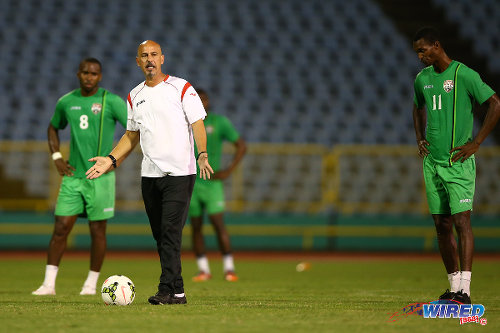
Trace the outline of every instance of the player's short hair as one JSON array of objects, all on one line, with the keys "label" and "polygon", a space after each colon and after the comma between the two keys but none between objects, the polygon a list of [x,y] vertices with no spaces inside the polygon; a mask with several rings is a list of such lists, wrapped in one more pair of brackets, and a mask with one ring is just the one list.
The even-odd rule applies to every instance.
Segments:
[{"label": "player's short hair", "polygon": [[82,60],[79,65],[79,69],[81,69],[84,63],[93,63],[98,64],[101,72],[102,72],[102,66],[101,62],[97,59],[92,57],[89,57]]},{"label": "player's short hair", "polygon": [[417,31],[413,39],[413,43],[421,39],[423,39],[427,42],[431,44],[435,43],[436,41],[440,41],[440,34],[438,30],[432,27],[423,27]]},{"label": "player's short hair", "polygon": [[208,96],[207,92],[202,88],[195,88],[195,89],[198,94],[199,95],[203,95]]}]

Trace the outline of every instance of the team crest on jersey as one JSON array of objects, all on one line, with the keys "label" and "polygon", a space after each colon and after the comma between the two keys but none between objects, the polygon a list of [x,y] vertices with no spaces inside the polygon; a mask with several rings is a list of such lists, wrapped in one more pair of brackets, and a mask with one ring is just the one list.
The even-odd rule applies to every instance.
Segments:
[{"label": "team crest on jersey", "polygon": [[102,104],[98,103],[93,103],[92,108],[91,106],[91,110],[95,115],[96,113],[96,115],[102,111]]},{"label": "team crest on jersey", "polygon": [[443,84],[443,88],[448,94],[452,89],[453,91],[454,85],[454,81],[452,80],[445,80]]},{"label": "team crest on jersey", "polygon": [[212,134],[214,130],[213,126],[209,125],[206,127],[206,130],[207,134]]}]

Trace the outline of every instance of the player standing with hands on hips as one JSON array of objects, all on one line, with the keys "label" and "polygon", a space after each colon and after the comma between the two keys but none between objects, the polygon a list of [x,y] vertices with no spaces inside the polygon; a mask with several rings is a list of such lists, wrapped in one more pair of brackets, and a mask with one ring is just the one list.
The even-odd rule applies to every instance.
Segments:
[{"label": "player standing with hands on hips", "polygon": [[[148,39],[139,45],[136,60],[144,75],[146,80],[134,88],[128,96],[128,119],[126,132],[108,156],[90,158],[97,163],[87,171],[87,178],[94,179],[101,177],[104,173],[117,167],[139,141],[144,155],[141,168],[143,198],[153,236],[156,241],[161,267],[161,275],[157,293],[147,300],[152,304],[187,304],[181,272],[181,252],[182,230],[185,224],[196,175],[196,163],[198,163],[201,178],[208,179],[213,171],[209,164],[206,149],[206,134],[203,120],[207,114],[195,89],[186,80],[162,73],[161,67],[164,62],[164,55],[159,44]],[[194,145],[195,141],[199,154],[194,156]]]},{"label": "player standing with hands on hips", "polygon": [[[220,250],[223,257],[224,280],[232,282],[238,281],[238,277],[235,273],[234,261],[232,256],[229,235],[225,227],[223,215],[225,208],[224,190],[222,180],[228,178],[244,156],[246,149],[246,144],[227,117],[209,112],[210,106],[210,99],[205,91],[198,89],[198,93],[208,114],[204,122],[207,134],[207,150],[210,154],[213,167],[215,172],[210,180],[198,179],[195,184],[189,211],[192,228],[192,239],[194,252],[197,258],[198,274],[192,278],[196,283],[212,279],[209,263],[205,253],[205,246],[202,230],[204,210],[216,232]],[[224,141],[232,142],[235,148],[233,159],[227,168],[220,169],[223,145]]]},{"label": "player standing with hands on hips", "polygon": [[[102,65],[96,58],[87,58],[80,63],[77,75],[81,87],[60,98],[48,128],[48,144],[58,173],[63,177],[55,209],[55,225],[49,245],[45,277],[42,286],[33,292],[34,295],[55,295],[55,284],[59,264],[65,250],[68,236],[80,214],[85,214],[88,218],[91,237],[91,248],[90,271],[80,293],[82,295],[95,295],[96,285],[106,250],[106,224],[108,219],[114,216],[115,194],[115,172],[107,173],[95,183],[86,179],[85,172],[93,164],[87,160],[96,154],[108,154],[111,150],[113,142],[116,122],[120,122],[125,128],[127,119],[126,105],[122,98],[98,87],[102,77]],[[69,161],[64,160],[59,150],[60,143],[58,131],[66,128],[69,123],[71,129],[70,152]]]},{"label": "player standing with hands on hips", "polygon": [[[459,62],[449,58],[441,45],[438,32],[434,29],[428,27],[418,30],[413,41],[413,47],[422,63],[427,66],[417,75],[414,85],[415,90],[413,116],[419,155],[423,158],[423,170],[429,209],[435,223],[439,248],[448,276],[450,287],[440,298],[453,300],[471,305],[470,288],[474,241],[471,225],[471,212],[473,205],[476,172],[474,154],[495,126],[500,116],[500,101],[496,93],[482,81],[478,73]],[[477,135],[473,138],[473,106],[474,100],[481,104],[486,102],[489,106],[484,122]],[[453,233],[453,225],[458,235],[458,245]]]}]

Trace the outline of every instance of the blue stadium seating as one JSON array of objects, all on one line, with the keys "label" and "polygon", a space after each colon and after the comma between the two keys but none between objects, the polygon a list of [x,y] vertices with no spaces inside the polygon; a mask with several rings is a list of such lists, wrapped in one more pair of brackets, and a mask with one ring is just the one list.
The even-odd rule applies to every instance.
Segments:
[{"label": "blue stadium seating", "polygon": [[[0,139],[24,140],[29,139],[45,140],[46,128],[58,98],[79,85],[75,75],[79,61],[86,56],[98,57],[105,67],[102,86],[125,98],[131,88],[144,79],[134,60],[137,44],[146,39],[155,39],[163,46],[166,56],[165,72],[188,79],[193,85],[205,88],[211,96],[213,111],[230,117],[249,142],[305,142],[331,145],[339,143],[382,143],[395,144],[414,143],[414,137],[411,116],[413,80],[420,67],[408,41],[397,30],[376,4],[370,0],[332,1],[225,0],[213,1],[152,0],[147,2],[114,0],[81,1],[77,0],[1,0],[0,29],[0,62],[7,67],[0,74],[0,97],[6,104],[0,115]],[[497,19],[485,24],[480,18],[467,25],[471,30],[464,29],[463,34],[479,32],[478,53],[499,54],[498,36],[486,35],[487,30],[500,23],[499,9],[492,0],[477,1],[477,11],[491,10]],[[461,19],[462,11],[471,7],[466,0],[459,0],[459,9],[450,10],[450,18]],[[500,56],[490,59],[492,69],[500,68]],[[452,0],[434,0],[444,6]],[[69,131],[64,131],[63,140],[69,137]],[[483,44],[483,39],[494,42]]]},{"label": "blue stadium seating", "polygon": [[498,0],[482,0],[478,1],[458,0],[432,0],[438,5],[445,9],[445,13],[448,19],[458,25],[461,35],[470,39],[473,43],[475,51],[487,59],[489,69],[493,72],[500,73],[500,38],[499,34],[500,28],[500,4]]}]

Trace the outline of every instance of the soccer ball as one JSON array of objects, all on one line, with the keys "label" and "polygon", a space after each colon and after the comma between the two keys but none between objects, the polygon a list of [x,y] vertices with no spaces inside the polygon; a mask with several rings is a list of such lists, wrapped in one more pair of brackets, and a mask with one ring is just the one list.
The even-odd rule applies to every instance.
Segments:
[{"label": "soccer ball", "polygon": [[114,275],[107,278],[104,282],[101,289],[102,299],[106,305],[128,305],[132,303],[135,297],[135,287],[132,281],[127,277],[123,275]]}]

